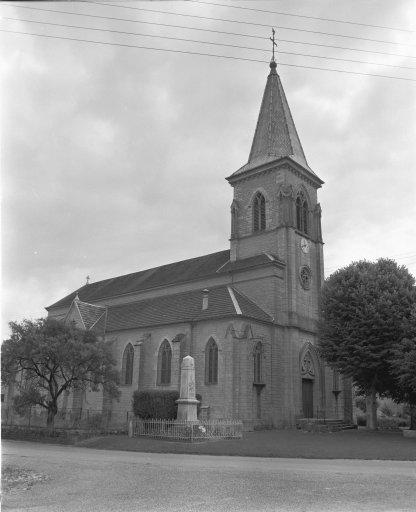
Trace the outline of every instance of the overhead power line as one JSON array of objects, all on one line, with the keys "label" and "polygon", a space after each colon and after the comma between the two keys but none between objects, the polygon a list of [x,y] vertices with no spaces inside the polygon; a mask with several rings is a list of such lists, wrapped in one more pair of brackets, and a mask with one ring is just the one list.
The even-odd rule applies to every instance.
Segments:
[{"label": "overhead power line", "polygon": [[[178,50],[129,44],[80,39],[61,36],[56,36],[44,34],[30,33],[29,32],[0,29],[0,32],[34,36],[39,37],[88,43],[101,45],[134,48],[157,51],[185,54],[235,60],[263,63],[264,64],[269,62],[264,60],[241,57],[212,54],[201,52]],[[282,66],[299,68],[334,72],[338,73],[364,76],[368,76],[405,81],[416,82],[416,79],[370,73],[349,71],[330,68],[324,68],[312,66],[284,63],[279,62],[278,65]]]},{"label": "overhead power line", "polygon": [[[261,23],[219,18],[183,13],[179,13],[161,10],[151,9],[140,7],[126,6],[104,2],[100,2],[93,0],[87,2],[99,5],[108,6],[139,11],[144,12],[148,12],[160,14],[164,14],[176,16],[215,21],[227,22],[231,23],[270,28],[271,24],[267,24]],[[282,30],[286,30],[309,33],[334,37],[338,37],[373,42],[403,46],[416,47],[413,45],[391,41],[368,38],[363,37],[317,31],[307,29],[303,29],[274,25],[275,28]]]},{"label": "overhead power line", "polygon": [[224,7],[235,9],[252,11],[270,14],[274,14],[282,16],[294,17],[298,18],[332,22],[343,24],[353,25],[374,28],[389,30],[400,31],[410,33],[414,33],[414,30],[395,27],[384,26],[351,21],[349,20],[343,20],[331,18],[327,18],[307,15],[303,15],[278,11],[239,6],[230,4],[221,4],[212,2],[197,0],[184,0],[191,3],[195,3],[215,6]]},{"label": "overhead power line", "polygon": [[[31,7],[20,5],[3,3],[3,5],[30,10],[55,13],[81,17],[85,17],[97,19],[112,20],[149,25],[183,29],[204,32],[258,39],[263,41],[268,39],[263,36],[225,31],[210,29],[192,27],[165,23],[144,21],[140,20],[134,20],[109,16],[97,15],[83,13],[79,13],[35,7]],[[390,56],[415,59],[416,56],[411,55],[399,54],[374,50],[369,50],[332,45],[323,44],[284,39],[279,39],[280,42],[299,44],[309,46],[314,46],[335,49],[339,49],[356,52]]]},{"label": "overhead power line", "polygon": [[[211,45],[223,47],[227,47],[265,52],[270,53],[270,49],[244,46],[231,44],[221,43],[183,38],[165,36],[133,32],[110,29],[106,29],[67,24],[56,23],[45,21],[33,20],[9,17],[2,17],[2,19],[10,21],[18,21],[43,25],[47,25],[68,28],[114,33],[119,34],[170,40],[177,41]],[[317,58],[321,59],[370,65],[378,65],[388,67],[404,69],[416,70],[416,67],[395,65],[390,64],[373,62],[342,58],[321,56],[320,55],[306,54],[295,52],[279,51],[277,54],[298,56],[312,58]]]}]

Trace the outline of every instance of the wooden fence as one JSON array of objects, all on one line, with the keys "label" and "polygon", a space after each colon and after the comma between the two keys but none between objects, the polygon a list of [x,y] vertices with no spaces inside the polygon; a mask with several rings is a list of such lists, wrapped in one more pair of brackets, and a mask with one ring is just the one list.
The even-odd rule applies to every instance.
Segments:
[{"label": "wooden fence", "polygon": [[171,439],[187,441],[202,441],[212,439],[227,439],[242,438],[243,426],[242,422],[238,420],[227,419],[209,420],[193,422],[180,422],[176,420],[171,420],[151,419],[145,420],[134,417],[129,420],[129,437],[142,436],[163,439]]}]

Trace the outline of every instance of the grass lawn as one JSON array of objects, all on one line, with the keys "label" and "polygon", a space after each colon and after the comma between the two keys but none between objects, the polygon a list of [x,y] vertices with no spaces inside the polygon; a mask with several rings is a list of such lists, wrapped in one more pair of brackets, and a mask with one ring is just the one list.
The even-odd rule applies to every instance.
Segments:
[{"label": "grass lawn", "polygon": [[177,453],[271,457],[334,459],[368,459],[391,460],[416,460],[416,439],[404,438],[401,432],[372,432],[364,430],[349,430],[332,433],[322,433],[304,432],[296,430],[269,430],[244,433],[244,439],[211,441],[197,443],[177,442],[147,438],[129,438],[123,435],[115,435],[89,439],[76,443],[81,446],[99,449],[163,453]]}]

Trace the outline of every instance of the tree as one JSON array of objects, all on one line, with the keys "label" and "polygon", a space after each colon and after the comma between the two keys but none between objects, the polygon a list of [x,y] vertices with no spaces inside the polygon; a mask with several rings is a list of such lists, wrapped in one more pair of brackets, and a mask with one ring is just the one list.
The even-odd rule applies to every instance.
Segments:
[{"label": "tree", "polygon": [[367,427],[376,429],[376,393],[383,395],[397,388],[397,381],[392,372],[390,361],[394,348],[405,336],[416,300],[414,278],[405,267],[397,265],[394,261],[387,259],[380,259],[375,263],[364,261],[355,262],[331,275],[324,283],[321,294],[319,332],[319,340],[321,354],[328,364],[347,376],[351,377],[359,390],[367,396]]},{"label": "tree", "polygon": [[68,325],[53,319],[46,318],[34,321],[26,319],[20,323],[10,322],[12,335],[2,344],[2,381],[5,383],[14,382],[20,373],[22,383],[19,388],[19,392],[14,398],[15,409],[21,410],[33,405],[39,405],[47,410],[47,425],[53,429],[55,415],[58,411],[58,399],[64,391],[79,389],[83,390],[89,386],[94,390],[101,388],[112,397],[118,397],[118,377],[110,348],[105,342],[98,339],[93,332],[78,329],[73,323]]},{"label": "tree", "polygon": [[404,402],[408,404],[410,408],[410,429],[416,430],[416,335],[411,339],[403,339],[393,350],[391,361],[392,373],[397,382],[397,387],[391,393],[392,398],[398,402]]}]

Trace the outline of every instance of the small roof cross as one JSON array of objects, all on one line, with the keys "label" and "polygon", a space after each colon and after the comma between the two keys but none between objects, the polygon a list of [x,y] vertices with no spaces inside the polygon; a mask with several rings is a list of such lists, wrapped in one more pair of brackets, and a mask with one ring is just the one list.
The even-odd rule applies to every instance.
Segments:
[{"label": "small roof cross", "polygon": [[86,277],[86,285],[89,285],[90,277],[88,274]]},{"label": "small roof cross", "polygon": [[274,63],[275,59],[275,46],[277,49],[277,43],[275,41],[275,30],[276,29],[272,28],[272,37],[268,38],[272,41],[272,60]]}]

